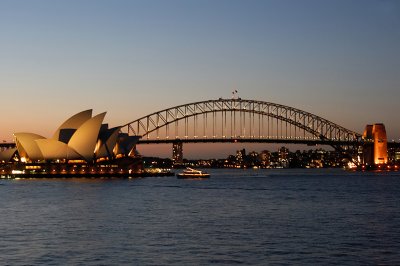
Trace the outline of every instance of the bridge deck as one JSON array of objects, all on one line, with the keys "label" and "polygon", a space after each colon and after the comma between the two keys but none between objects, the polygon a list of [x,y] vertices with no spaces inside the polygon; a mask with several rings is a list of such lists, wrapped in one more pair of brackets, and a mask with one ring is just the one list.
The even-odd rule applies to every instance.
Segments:
[{"label": "bridge deck", "polygon": [[[179,142],[186,143],[274,143],[297,144],[303,144],[312,146],[319,145],[342,146],[362,145],[365,143],[362,141],[350,141],[330,140],[312,139],[308,140],[300,139],[288,139],[280,138],[276,139],[270,138],[263,139],[253,138],[194,138],[185,138],[181,139],[140,139],[137,144],[166,144]],[[400,143],[396,142],[388,142],[388,148],[400,148]]]},{"label": "bridge deck", "polygon": [[322,140],[314,139],[316,140],[293,139],[276,139],[268,138],[270,139],[247,138],[204,138],[188,139],[185,138],[181,139],[140,139],[138,144],[161,144],[181,142],[184,143],[279,143],[296,144],[319,145],[351,145],[360,144],[359,142],[353,141],[342,141]]}]

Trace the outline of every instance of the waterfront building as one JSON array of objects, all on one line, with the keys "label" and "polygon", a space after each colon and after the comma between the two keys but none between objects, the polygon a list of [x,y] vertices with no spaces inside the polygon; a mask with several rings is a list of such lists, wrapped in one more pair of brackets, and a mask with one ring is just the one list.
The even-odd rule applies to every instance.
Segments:
[{"label": "waterfront building", "polygon": [[0,152],[0,162],[5,163],[12,161],[28,164],[47,163],[66,163],[71,162],[85,164],[94,164],[98,162],[109,161],[128,156],[132,153],[139,138],[128,135],[120,132],[120,127],[109,128],[107,124],[103,124],[103,122],[106,112],[97,115],[92,117],[92,110],[86,110],[72,116],[59,126],[50,139],[34,133],[24,132],[14,133],[14,139],[16,144],[16,148],[4,150]]},{"label": "waterfront building", "polygon": [[270,159],[271,155],[269,151],[267,150],[263,150],[259,155],[262,167],[266,168],[267,167],[268,167],[270,163]]},{"label": "waterfront building", "polygon": [[289,150],[285,147],[281,147],[278,151],[279,157],[279,161],[280,165],[284,168],[288,168],[289,166],[289,159],[288,161]]},{"label": "waterfront building", "polygon": [[394,159],[395,163],[396,163],[400,162],[400,151],[395,151]]},{"label": "waterfront building", "polygon": [[246,150],[244,149],[240,150],[237,150],[236,155],[236,162],[240,164],[242,164],[243,163],[246,156]]}]

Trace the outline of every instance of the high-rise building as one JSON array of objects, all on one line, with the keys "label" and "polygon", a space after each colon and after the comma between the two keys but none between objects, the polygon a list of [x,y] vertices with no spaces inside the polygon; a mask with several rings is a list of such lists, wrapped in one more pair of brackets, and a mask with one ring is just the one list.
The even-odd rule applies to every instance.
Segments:
[{"label": "high-rise building", "polygon": [[239,149],[236,153],[236,161],[241,164],[243,163],[246,155],[246,150],[244,149],[240,150]]},{"label": "high-rise building", "polygon": [[172,159],[174,164],[182,164],[183,162],[183,143],[181,142],[176,142],[174,143],[173,144],[173,150]]},{"label": "high-rise building", "polygon": [[279,160],[280,166],[284,167],[285,168],[289,167],[289,162],[288,157],[289,153],[289,149],[288,149],[285,147],[281,147],[278,151],[279,156]]},{"label": "high-rise building", "polygon": [[271,155],[269,151],[265,150],[261,152],[260,155],[259,155],[262,166],[265,167],[269,166],[270,162],[270,157]]}]

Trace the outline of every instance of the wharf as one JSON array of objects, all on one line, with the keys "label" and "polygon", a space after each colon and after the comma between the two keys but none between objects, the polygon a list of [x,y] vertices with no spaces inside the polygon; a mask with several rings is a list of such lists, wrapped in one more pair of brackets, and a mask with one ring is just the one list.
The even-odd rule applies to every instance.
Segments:
[{"label": "wharf", "polygon": [[115,179],[117,178],[122,179],[133,178],[156,177],[161,177],[174,176],[174,172],[161,172],[157,173],[151,172],[142,172],[138,173],[94,173],[36,173],[9,173],[0,175],[1,179],[33,179],[39,178],[37,179],[44,178],[58,179],[80,178],[103,179]]}]

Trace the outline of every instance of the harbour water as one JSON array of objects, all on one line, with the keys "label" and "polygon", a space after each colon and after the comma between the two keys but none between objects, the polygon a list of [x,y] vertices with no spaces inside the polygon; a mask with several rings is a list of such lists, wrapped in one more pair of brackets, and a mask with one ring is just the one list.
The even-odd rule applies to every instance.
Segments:
[{"label": "harbour water", "polygon": [[234,264],[257,265],[400,265],[400,172],[347,172],[339,169],[331,170],[219,170],[207,169],[212,178],[204,180],[185,180],[174,177],[154,177],[130,179],[40,179],[0,180],[0,265],[230,265]]}]

